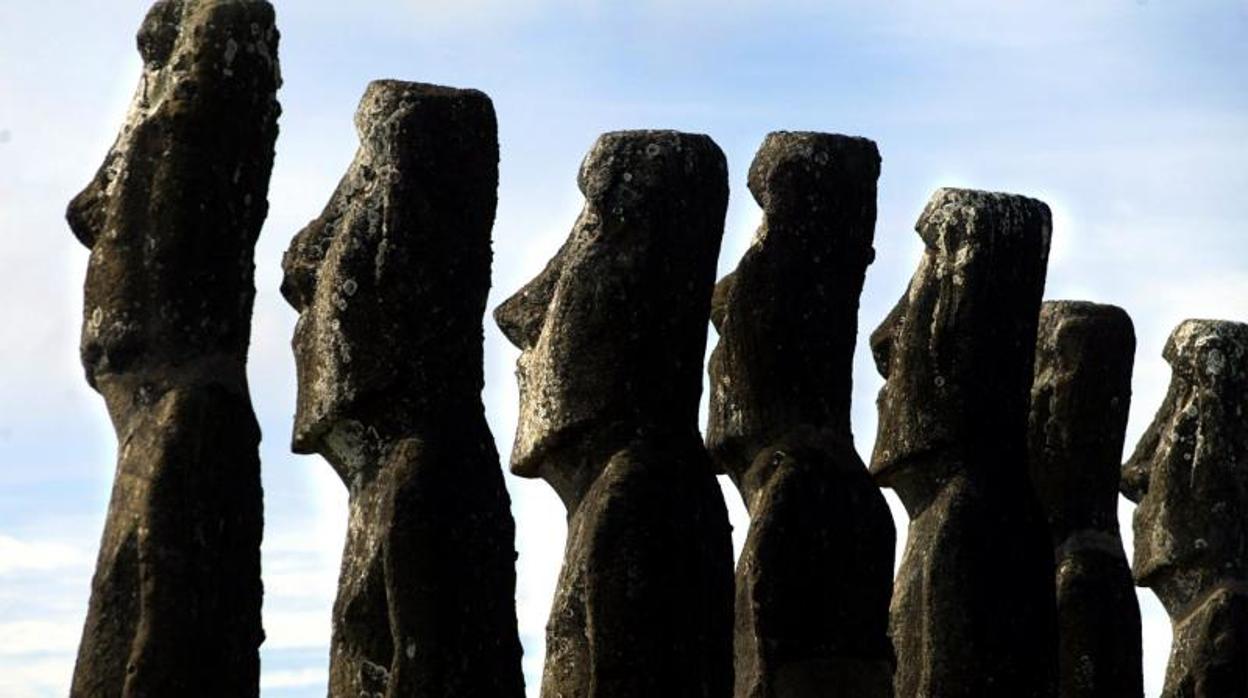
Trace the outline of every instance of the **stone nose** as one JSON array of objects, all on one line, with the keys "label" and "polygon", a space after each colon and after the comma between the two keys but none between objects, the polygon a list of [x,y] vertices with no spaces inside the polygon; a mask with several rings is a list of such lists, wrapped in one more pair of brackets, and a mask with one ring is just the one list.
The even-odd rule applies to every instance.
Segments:
[{"label": "stone nose", "polygon": [[296,264],[292,266],[288,264],[280,286],[280,292],[289,305],[297,311],[301,311],[311,304],[314,293],[315,277],[315,270],[305,266]]},{"label": "stone nose", "polygon": [[530,348],[537,343],[545,316],[545,306],[539,307],[525,290],[521,290],[498,306],[493,313],[495,321],[504,335],[513,345],[522,350]]},{"label": "stone nose", "polygon": [[504,335],[513,345],[522,350],[528,349],[536,345],[540,337],[549,306],[554,299],[555,289],[563,272],[564,260],[569,248],[566,243],[556,254],[541,273],[496,308],[493,314],[496,323]]}]

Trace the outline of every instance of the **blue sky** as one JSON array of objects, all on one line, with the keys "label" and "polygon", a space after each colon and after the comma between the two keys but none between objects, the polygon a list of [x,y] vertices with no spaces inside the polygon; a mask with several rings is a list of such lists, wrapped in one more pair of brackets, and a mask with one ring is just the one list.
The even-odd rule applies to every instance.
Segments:
[{"label": "blue sky", "polygon": [[[853,420],[859,448],[869,454],[875,427],[874,397],[880,383],[862,343],[904,289],[922,250],[912,224],[933,188],[952,185],[1012,191],[1044,198],[1056,214],[1047,296],[1116,303],[1132,313],[1139,339],[1128,449],[1159,405],[1170,373],[1159,354],[1169,330],[1184,317],[1248,318],[1248,1],[1100,0],[1095,3],[898,0],[886,3],[731,0],[660,1],[462,0],[458,2],[278,0],[284,105],[268,222],[257,249],[257,299],[249,373],[261,425],[266,500],[264,696],[323,696],[329,620],[345,516],[345,493],[324,461],[287,453],[295,389],[288,343],[295,316],[278,295],[281,253],[295,232],[319,212],[357,147],[350,117],[368,80],[386,77],[480,88],[492,95],[499,116],[502,159],[492,306],[536,273],[566,235],[581,204],[574,177],[581,157],[600,131],[662,126],[709,133],[728,154],[732,193],[720,270],[734,268],[761,216],[743,184],[753,151],[770,129],[808,129],[863,135],[878,141],[883,157],[875,261],[863,297]],[[111,481],[115,443],[101,400],[83,382],[76,353],[86,255],[61,219],[66,202],[90,179],[116,133],[140,71],[133,36],[149,3],[138,0],[59,0],[0,3],[0,366],[0,694],[15,697],[65,695]],[[563,507],[544,484],[508,477],[518,529],[518,612],[532,691],[540,671],[542,630],[563,548]],[[516,412],[512,347],[487,323],[485,404],[501,452],[509,453]],[[1158,694],[1169,642],[1169,623],[1150,592],[1142,593],[1148,694]],[[739,538],[746,522],[734,492],[728,493]],[[1130,506],[1120,509],[1128,545]]]}]

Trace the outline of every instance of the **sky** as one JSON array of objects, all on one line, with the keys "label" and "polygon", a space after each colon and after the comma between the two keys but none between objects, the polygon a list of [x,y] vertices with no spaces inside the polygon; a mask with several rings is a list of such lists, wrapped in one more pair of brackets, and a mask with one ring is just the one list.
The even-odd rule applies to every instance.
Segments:
[{"label": "sky", "polygon": [[[279,297],[280,257],[293,235],[320,211],[358,146],[351,117],[368,80],[394,78],[482,89],[492,97],[499,119],[502,158],[491,308],[536,274],[566,236],[582,203],[574,178],[581,158],[600,132],[630,128],[672,128],[710,134],[727,154],[731,190],[720,272],[734,268],[762,216],[744,185],[750,160],[768,130],[819,130],[874,138],[883,156],[874,262],[862,298],[853,416],[857,446],[869,456],[875,432],[875,396],[881,384],[864,340],[904,290],[923,249],[912,227],[931,191],[944,185],[1025,193],[1048,202],[1055,217],[1046,297],[1115,303],[1133,315],[1138,339],[1128,450],[1152,417],[1170,377],[1160,351],[1171,328],[1187,317],[1248,319],[1248,0],[1101,0],[1095,3],[897,0],[887,3],[790,0],[595,0],[277,1],[284,106],[267,222],[256,250],[256,302],[248,377],[260,423],[265,494],[263,696],[276,698],[324,696],[330,615],[346,515],[346,493],[324,460],[288,453],[296,381],[289,342],[296,315]],[[0,2],[0,448],[0,695],[23,698],[66,694],[113,473],[116,443],[102,401],[85,383],[77,355],[86,254],[62,220],[66,203],[91,178],[115,136],[141,70],[133,36],[149,4],[141,0]],[[518,616],[530,693],[535,696],[542,663],[542,633],[564,545],[563,507],[545,483],[507,476],[518,533]],[[509,454],[518,406],[513,371],[516,352],[487,321],[484,402],[500,452]],[[1169,621],[1151,593],[1141,589],[1147,696],[1158,696],[1169,646]],[[725,491],[739,546],[747,523],[738,496]],[[1119,507],[1125,543],[1130,550],[1130,504]],[[900,539],[904,543],[905,516],[890,493]]]}]

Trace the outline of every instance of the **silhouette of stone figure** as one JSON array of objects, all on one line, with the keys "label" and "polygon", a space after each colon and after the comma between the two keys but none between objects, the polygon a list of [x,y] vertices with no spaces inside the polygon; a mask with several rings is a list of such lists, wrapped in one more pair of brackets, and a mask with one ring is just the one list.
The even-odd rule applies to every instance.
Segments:
[{"label": "silhouette of stone figure", "polygon": [[735,271],[718,282],[711,313],[720,338],[709,363],[711,394],[707,444],[715,463],[732,477],[751,515],[751,526],[736,574],[735,695],[739,698],[783,698],[803,696],[891,696],[894,661],[887,633],[896,534],[887,505],[854,448],[850,424],[852,362],[857,330],[858,298],[871,260],[880,158],[873,141],[837,135],[781,132],[768,135],[750,167],[749,188],[765,213],[764,223]]},{"label": "silhouette of stone figure", "polygon": [[68,206],[67,219],[74,234],[91,252],[86,278],[81,355],[88,383],[103,396],[120,444],[116,473],[71,688],[71,696],[257,696],[262,639],[260,559],[262,496],[258,453],[259,431],[250,402],[245,371],[253,297],[253,248],[267,213],[266,198],[277,132],[278,38],[272,6],[260,0],[171,0],[154,3],[136,36],[144,70],[125,123],[95,177]]},{"label": "silhouette of stone figure", "polygon": [[1186,320],[1169,337],[1163,353],[1173,372],[1168,394],[1123,471],[1122,491],[1139,504],[1134,516],[1134,575],[1137,585],[1151,588],[1164,605],[1173,622],[1173,642],[1162,698],[1243,698],[1248,695],[1248,418],[1248,325],[1227,321]]},{"label": "silhouette of stone figure", "polygon": [[879,395],[879,428],[871,468],[879,484],[896,489],[911,519],[906,549],[895,584],[891,612],[891,635],[897,654],[896,695],[906,698],[1050,697],[1056,694],[1057,642],[1052,550],[1044,518],[1028,477],[1026,448],[1029,388],[1051,226],[1047,205],[1021,196],[942,188],[933,196],[915,226],[927,249],[905,295],[871,337],[872,352],[886,382]]},{"label": "silhouette of stone figure", "polygon": [[1143,693],[1140,612],[1118,526],[1117,512],[1119,472],[1130,401],[1135,339],[1131,318],[1119,307],[1072,301],[1045,302],[1041,308],[1031,399],[1029,439],[1031,479],[1047,517],[1055,555],[1059,640],[1059,694],[1064,698],[1141,697]]},{"label": "silhouette of stone figure", "polygon": [[732,687],[732,551],[726,509],[698,430],[697,418],[708,315],[727,200],[726,164],[722,152],[709,137],[670,131],[625,131],[602,135],[585,158],[577,182],[587,201],[563,247],[536,278],[496,309],[495,316],[506,337],[519,348],[520,417],[510,466],[516,475],[542,478],[559,494],[569,513],[565,558],[547,628],[547,654],[541,694],[546,698],[727,697]]},{"label": "silhouette of stone figure", "polygon": [[482,92],[395,81],[371,82],[355,115],[361,147],[322,214],[295,237],[284,259],[283,293],[300,314],[293,341],[300,383],[292,446],[297,453],[322,453],[349,488],[349,523],[333,617],[329,695],[335,697],[520,697],[524,692],[515,612],[514,529],[498,456],[483,410],[483,316],[490,283],[491,242],[498,178],[497,128],[492,102]]}]

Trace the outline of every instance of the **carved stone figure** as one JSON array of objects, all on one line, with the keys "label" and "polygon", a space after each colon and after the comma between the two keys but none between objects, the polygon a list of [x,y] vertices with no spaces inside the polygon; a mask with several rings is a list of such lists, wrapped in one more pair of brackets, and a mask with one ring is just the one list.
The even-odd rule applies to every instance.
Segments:
[{"label": "carved stone figure", "polygon": [[565,557],[547,629],[547,654],[541,694],[546,698],[727,697],[732,685],[732,553],[726,509],[698,431],[697,419],[707,322],[727,199],[726,167],[722,152],[709,137],[669,131],[626,131],[601,135],[582,164],[577,182],[587,201],[563,247],[536,278],[499,307],[494,315],[504,333],[522,352],[517,365],[521,413],[510,467],[518,476],[543,478],[559,494],[569,513]]},{"label": "carved stone figure", "polygon": [[1189,320],[1180,324],[1170,336],[1163,353],[1173,372],[1168,394],[1123,471],[1122,492],[1139,504],[1134,516],[1134,575],[1137,585],[1152,588],[1174,623],[1172,648],[1162,698],[1243,698],[1248,695],[1248,418],[1248,325],[1227,321]]},{"label": "carved stone figure", "polygon": [[490,282],[491,242],[498,178],[497,126],[491,100],[479,91],[381,80],[368,86],[355,117],[361,148],[322,214],[297,235],[285,257],[283,293],[300,314],[293,341],[300,383],[292,446],[297,453],[322,453],[349,488],[350,517],[333,617],[329,694],[334,697],[520,697],[524,694],[515,611],[514,528],[498,456],[483,411],[483,317]]},{"label": "carved stone figure", "polygon": [[1031,399],[1029,442],[1031,478],[1047,517],[1055,555],[1059,636],[1059,694],[1064,698],[1139,697],[1143,695],[1140,612],[1120,534],[1117,516],[1119,472],[1130,401],[1135,339],[1131,318],[1119,307],[1082,302],[1045,302],[1041,309]]},{"label": "carved stone figure", "polygon": [[879,395],[879,426],[871,469],[878,483],[896,489],[911,519],[906,549],[895,584],[891,613],[891,635],[897,655],[896,694],[904,698],[1050,697],[1056,694],[1057,640],[1052,550],[1045,520],[1029,480],[1027,464],[1027,414],[1038,318],[1045,277],[1052,218],[1046,204],[1022,196],[942,188],[934,194],[915,226],[925,245],[925,253],[905,295],[870,339],[876,362],[886,382]]},{"label": "carved stone figure", "polygon": [[780,698],[814,696],[891,696],[894,661],[887,633],[896,534],[887,505],[854,448],[850,424],[851,378],[859,299],[867,266],[871,263],[880,157],[873,141],[828,134],[778,132],[767,136],[751,167],[748,186],[765,213],[764,223],[735,271],[718,282],[711,313],[720,337],[710,362],[711,399],[707,443],[715,463],[733,478],[751,515],[751,526],[736,574],[735,695],[739,698]]},{"label": "carved stone figure", "polygon": [[278,38],[272,6],[261,0],[166,0],[153,5],[136,37],[144,71],[122,130],[91,183],[70,203],[66,217],[73,232],[91,251],[86,280],[81,355],[88,383],[103,396],[120,443],[116,474],[71,689],[71,696],[257,696],[262,639],[260,557],[262,498],[258,452],[259,431],[249,399],[245,370],[253,297],[253,249],[267,212],[266,198],[277,132]]}]

